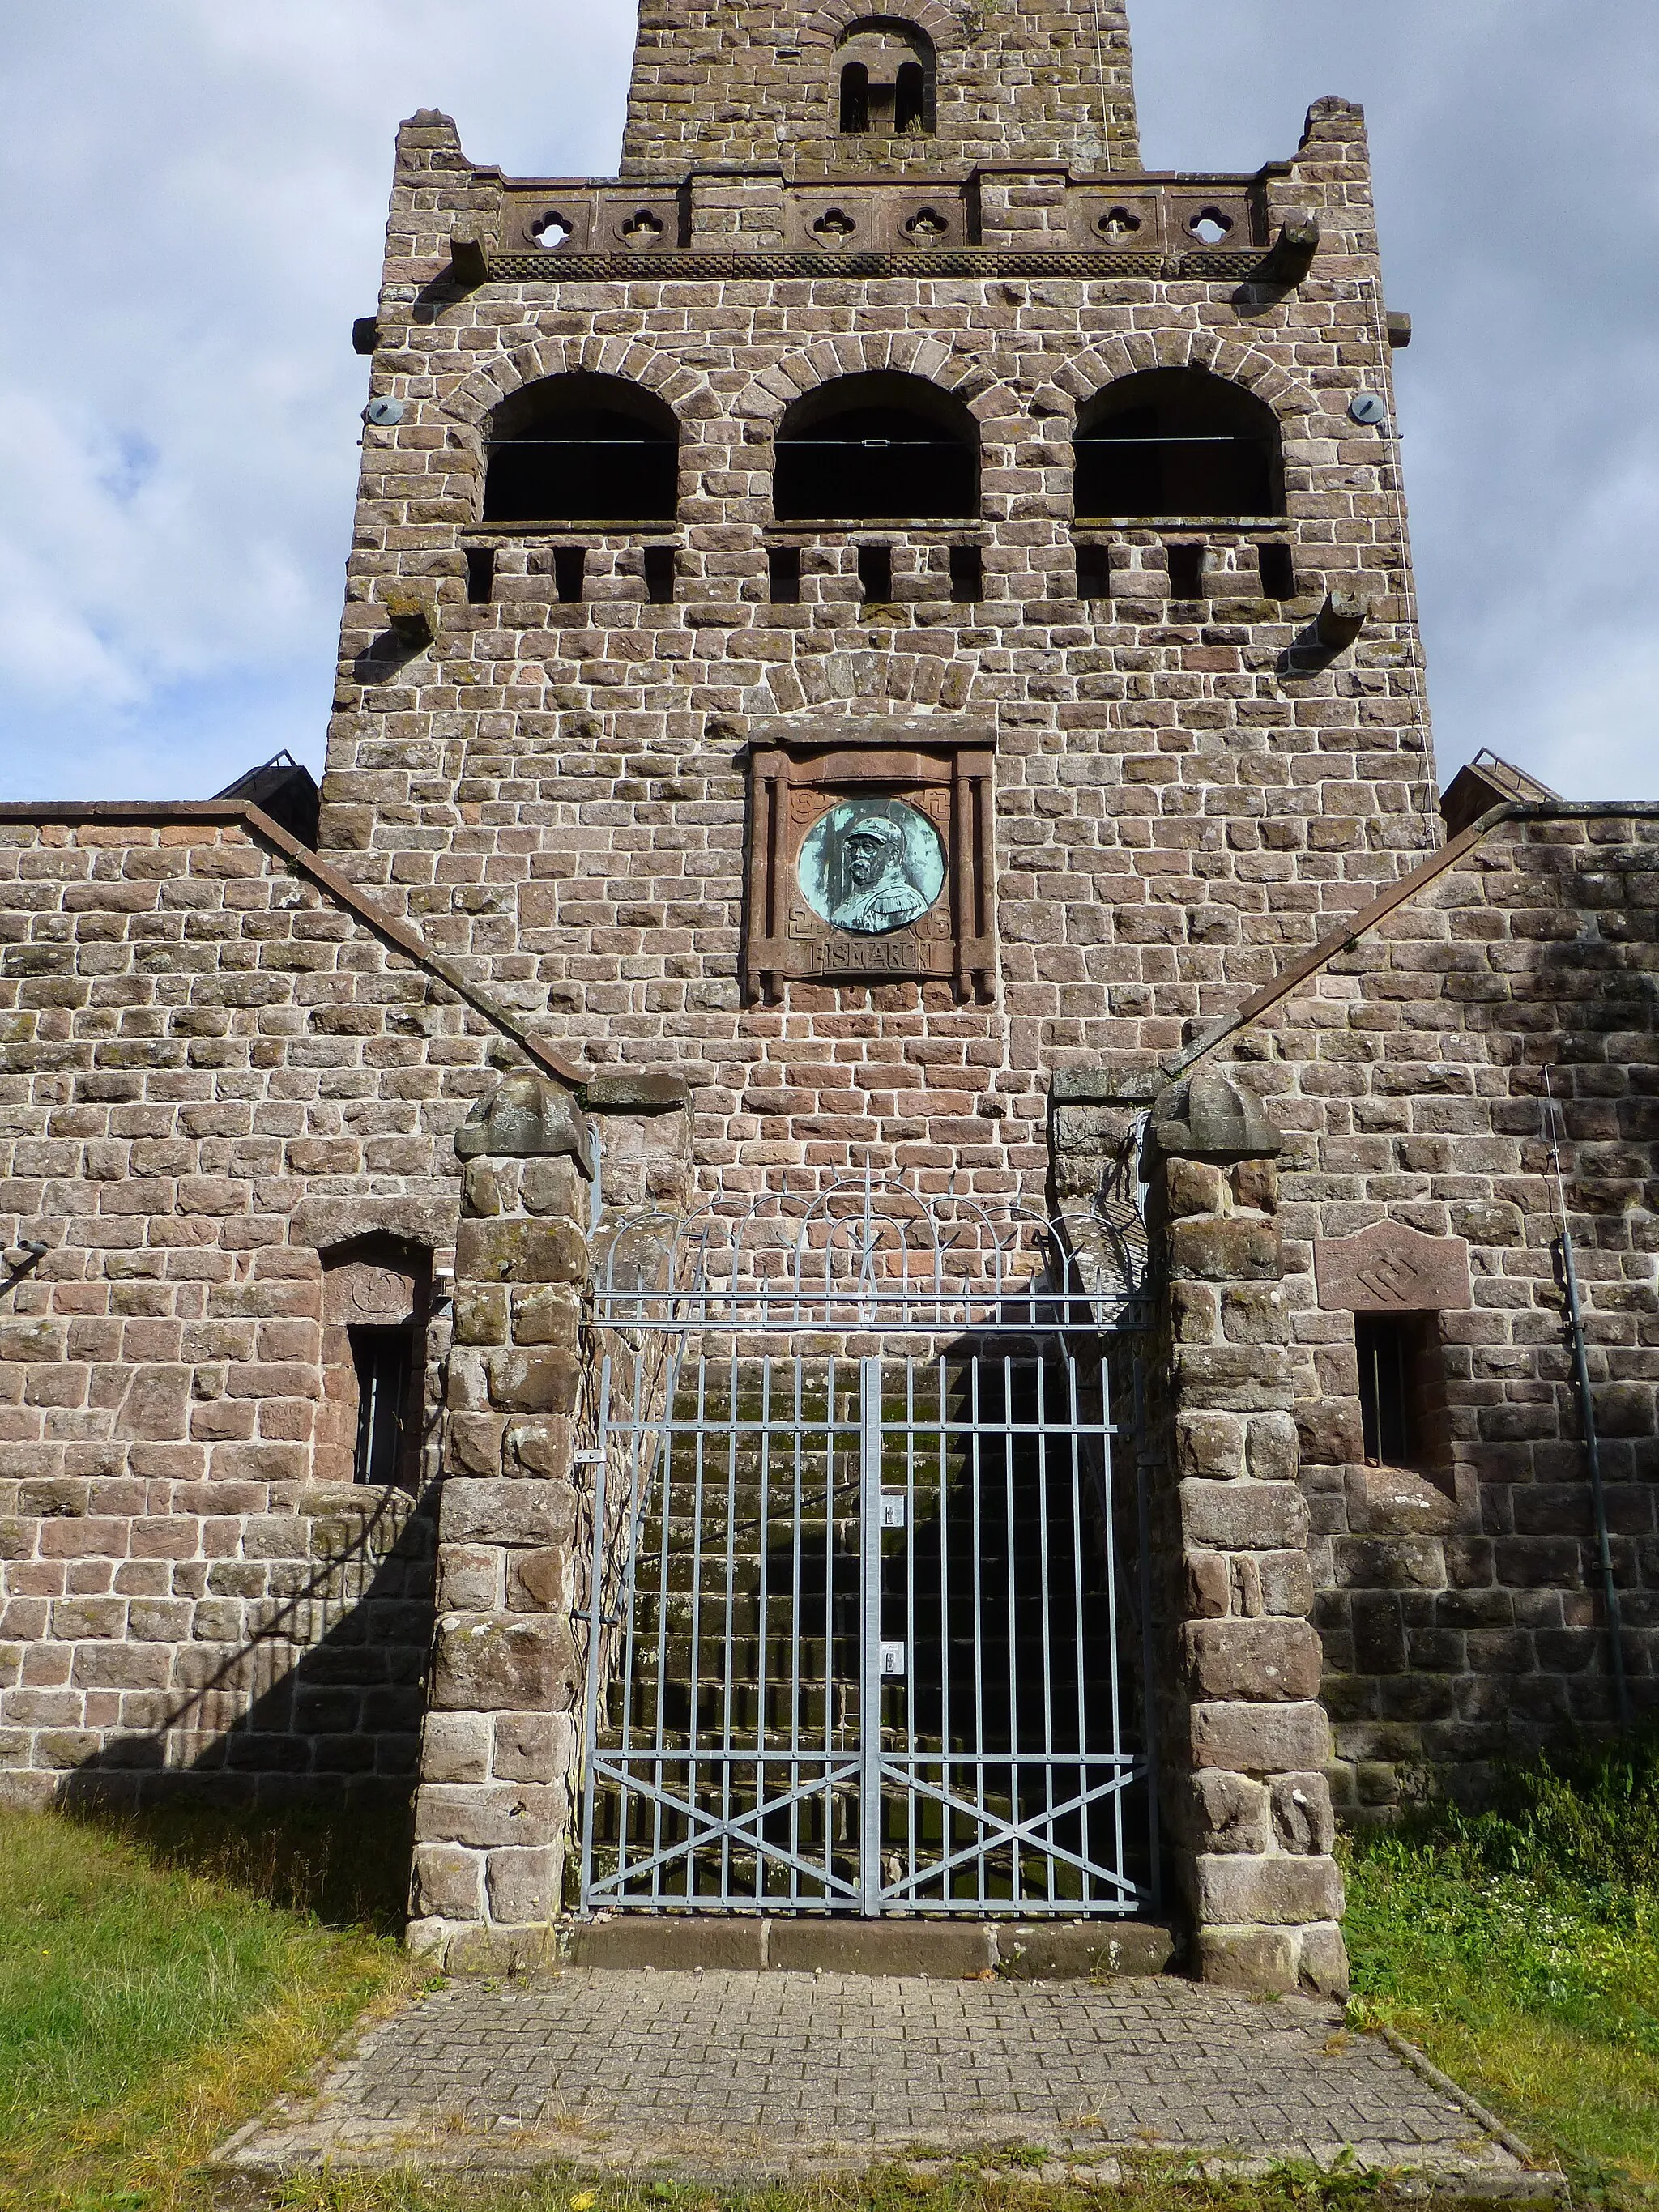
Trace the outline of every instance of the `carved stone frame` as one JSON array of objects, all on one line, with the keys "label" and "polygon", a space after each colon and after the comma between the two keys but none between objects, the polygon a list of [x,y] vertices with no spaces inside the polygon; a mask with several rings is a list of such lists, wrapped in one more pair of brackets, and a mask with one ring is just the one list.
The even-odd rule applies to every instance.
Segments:
[{"label": "carved stone frame", "polygon": [[[959,1001],[991,1000],[994,988],[994,725],[988,720],[942,716],[848,715],[754,723],[749,748],[748,878],[743,980],[750,1001],[773,1000],[787,979],[826,983],[950,981]],[[806,832],[828,809],[849,799],[889,799],[909,803],[934,823],[945,849],[945,891],[917,927],[866,939],[833,929],[805,904],[796,878],[797,859]]]}]

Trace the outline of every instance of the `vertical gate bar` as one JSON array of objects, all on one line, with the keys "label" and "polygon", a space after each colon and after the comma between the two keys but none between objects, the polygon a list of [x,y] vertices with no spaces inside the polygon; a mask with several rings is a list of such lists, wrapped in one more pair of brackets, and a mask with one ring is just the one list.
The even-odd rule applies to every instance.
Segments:
[{"label": "vertical gate bar", "polygon": [[860,1362],[860,1557],[861,1565],[860,1745],[861,1910],[868,1916],[879,1910],[881,1608],[880,1601],[881,1360],[866,1358]]},{"label": "vertical gate bar", "polygon": [[691,1582],[690,1632],[690,1702],[687,1754],[688,1846],[685,1859],[685,1893],[688,1905],[696,1899],[702,1844],[694,1840],[698,1825],[693,1816],[696,1808],[702,1650],[702,1546],[707,1424],[707,1362],[700,1362],[698,1397],[694,1441]]},{"label": "vertical gate bar", "polygon": [[676,1413],[680,1387],[680,1370],[678,1361],[672,1364],[665,1385],[667,1395],[664,1411],[660,1486],[657,1667],[653,1692],[654,1719],[653,1778],[657,1793],[652,1803],[653,1870],[651,1877],[653,1899],[661,1895],[664,1875],[660,1855],[663,1848],[664,1798],[667,1780],[665,1697],[669,1616],[668,1564],[677,1437]]},{"label": "vertical gate bar", "polygon": [[[826,1778],[831,1771],[835,1727],[833,1656],[834,1608],[836,1597],[835,1557],[836,1393],[836,1364],[833,1358],[829,1364],[829,1381],[824,1431],[824,1573],[823,1670],[822,1770]],[[833,1862],[835,1806],[833,1789],[826,1783],[823,1847],[826,1882]]]},{"label": "vertical gate bar", "polygon": [[[1092,1771],[1087,1761],[1090,1745],[1087,1714],[1087,1650],[1083,1569],[1085,1528],[1081,1475],[1080,1406],[1076,1359],[1066,1353],[1069,1417],[1068,1435],[1073,1577],[1073,1637],[1077,1669],[1077,1709],[1078,1787],[1080,1796],[1087,1791]],[[1085,1802],[1079,1808],[1081,1856],[1092,1867],[1094,1859],[1089,1845],[1095,1818],[1092,1807]],[[1086,1870],[1082,1877],[1083,1901],[1086,1906],[1097,1894],[1096,1877]]]},{"label": "vertical gate bar", "polygon": [[599,1400],[598,1443],[600,1455],[596,1465],[593,1553],[590,1579],[587,1673],[584,1705],[584,1758],[586,1768],[581,1851],[581,1887],[583,1904],[586,1909],[592,1883],[594,1808],[597,1788],[594,1768],[597,1739],[599,1645],[603,1599],[604,1526],[605,1508],[605,1472],[608,1441],[611,1359],[608,1352],[602,1361]]},{"label": "vertical gate bar", "polygon": [[722,1688],[720,1781],[721,1808],[720,1899],[722,1904],[732,1902],[731,1827],[732,1811],[732,1734],[733,1680],[736,1656],[734,1633],[737,1469],[740,1434],[739,1370],[736,1337],[732,1340],[728,1402],[726,1558],[725,1568],[724,1680]]},{"label": "vertical gate bar", "polygon": [[[635,1605],[637,1557],[648,1475],[647,1448],[641,1422],[643,1357],[636,1357],[634,1364],[631,1414],[628,1427],[629,1443],[628,1520],[624,1539],[625,1554],[616,1625],[623,1630],[623,1661],[621,1668],[621,1717],[618,1765],[630,1784],[621,1794],[619,1809],[624,1823],[631,1812],[632,1779],[636,1771],[633,1710],[635,1668]],[[620,1831],[618,1873],[624,1863],[626,1826]],[[602,1574],[604,1554],[596,1551],[595,1572]],[[653,1748],[659,1741],[659,1733],[654,1727],[650,1739]],[[653,1766],[653,1781],[660,1785],[661,1772]]]},{"label": "vertical gate bar", "polygon": [[1035,1448],[1037,1460],[1038,1491],[1040,1603],[1042,1626],[1043,1759],[1042,1771],[1045,1809],[1044,1835],[1048,1847],[1045,1856],[1048,1903],[1054,1904],[1054,1755],[1052,1645],[1049,1612],[1050,1606],[1046,1363],[1040,1354],[1033,1360],[1036,1394]]},{"label": "vertical gate bar", "polygon": [[[793,1473],[793,1504],[792,1544],[792,1590],[790,1608],[791,1675],[790,1702],[790,1757],[787,1771],[792,1792],[798,1788],[801,1769],[800,1696],[801,1637],[804,1627],[804,1601],[802,1583],[803,1455],[803,1363],[798,1358],[793,1362],[792,1443]],[[799,1902],[800,1802],[794,1797],[790,1807],[790,1858],[788,1898],[792,1905]]]},{"label": "vertical gate bar", "polygon": [[1147,1791],[1147,1825],[1150,1856],[1150,1909],[1155,1913],[1162,1911],[1162,1881],[1158,1770],[1153,1695],[1153,1651],[1150,1540],[1149,1471],[1146,1431],[1143,1360],[1138,1350],[1131,1355],[1138,1514],[1142,1654],[1143,1717]]},{"label": "vertical gate bar", "polygon": [[768,1561],[769,1517],[769,1450],[772,1430],[772,1357],[769,1352],[763,1359],[759,1452],[759,1519],[757,1542],[757,1607],[755,1707],[755,1820],[756,1835],[754,1899],[757,1905],[763,1899],[765,1856],[760,1847],[768,1776],[766,1720],[768,1686]]},{"label": "vertical gate bar", "polygon": [[[950,1705],[951,1662],[949,1576],[950,1532],[947,1505],[949,1477],[948,1443],[947,1361],[942,1354],[936,1362],[939,1414],[937,1432],[939,1507],[940,1631],[940,1709],[941,1716],[939,1783],[941,1796],[948,1798],[951,1776],[950,1759],[951,1747]],[[947,1802],[940,1805],[941,1863],[949,1859],[956,1821]],[[952,1877],[947,1872],[942,1875],[941,1904],[948,1904]]]},{"label": "vertical gate bar", "polygon": [[[635,1797],[635,1764],[632,1758],[625,1757],[617,1762],[622,1778],[618,1786],[617,1890],[620,1896],[625,1888]],[[628,1414],[630,1492],[638,1477],[641,1455],[645,1448],[646,1363],[642,1355],[635,1356]],[[623,1680],[623,1744],[631,1742],[627,1719],[631,1705],[634,1686],[630,1673]],[[663,1778],[659,1756],[651,1765],[652,1782],[659,1788]],[[638,1539],[631,1528],[627,1540],[631,1549]],[[653,1731],[653,1742],[660,1747],[660,1730]],[[653,1895],[658,1877],[654,1870],[651,1877]]]},{"label": "vertical gate bar", "polygon": [[917,1846],[917,1799],[915,1791],[918,1741],[916,1697],[918,1692],[916,1673],[918,1649],[915,1578],[916,1553],[916,1480],[915,1359],[908,1358],[905,1363],[905,1525],[902,1532],[906,1586],[905,1636],[906,1641],[904,1770],[907,1778],[902,1813],[906,1844],[907,1899],[913,1905],[916,1901]]},{"label": "vertical gate bar", "polygon": [[981,1355],[975,1352],[969,1358],[969,1452],[971,1463],[970,1500],[971,1504],[975,1730],[973,1747],[976,1835],[973,1862],[977,1901],[982,1910],[985,1904],[985,1763],[982,1504],[981,1500]]},{"label": "vertical gate bar", "polygon": [[[1009,1746],[1011,1755],[1017,1753],[1020,1743],[1015,1626],[1017,1618],[1015,1493],[1014,1484],[1013,1364],[1011,1354],[1003,1354],[1002,1431],[1001,1448],[1004,1464],[1007,1538],[1007,1610],[1008,1634]],[[1010,1841],[1012,1896],[1017,1903],[1023,1899],[1023,1855],[1017,1834]],[[1011,1756],[1009,1779],[1011,1814],[1017,1823],[1019,1813],[1020,1767],[1017,1758]]]},{"label": "vertical gate bar", "polygon": [[[1119,1647],[1118,1573],[1115,1503],[1117,1474],[1115,1460],[1113,1424],[1109,1418],[1109,1376],[1103,1373],[1103,1462],[1105,1471],[1106,1511],[1104,1516],[1106,1559],[1105,1581],[1109,1643],[1114,1659],[1109,1673],[1110,1747],[1115,1758],[1121,1758],[1123,1751],[1122,1713],[1119,1668],[1115,1660]],[[1126,1846],[1123,1790],[1114,1791],[1111,1802],[1115,1851],[1114,1869],[1121,1876],[1126,1863]]]}]

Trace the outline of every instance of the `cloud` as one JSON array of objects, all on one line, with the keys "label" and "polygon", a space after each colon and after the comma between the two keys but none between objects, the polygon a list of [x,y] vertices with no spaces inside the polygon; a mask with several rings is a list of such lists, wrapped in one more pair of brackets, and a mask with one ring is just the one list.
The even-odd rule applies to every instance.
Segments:
[{"label": "cloud", "polygon": [[[0,240],[12,339],[0,362],[0,787],[9,796],[201,795],[281,744],[320,767],[367,370],[349,349],[349,319],[374,307],[395,122],[422,104],[454,113],[469,153],[522,175],[614,169],[633,11],[551,0],[293,0],[272,9],[201,0],[59,0],[8,12],[9,113],[0,170],[13,219]],[[1574,795],[1659,796],[1651,577],[1659,568],[1659,294],[1644,277],[1659,198],[1659,12],[1650,0],[1596,0],[1564,40],[1553,0],[1395,0],[1381,13],[1340,0],[1135,0],[1134,24],[1148,166],[1249,169],[1292,149],[1308,100],[1334,89],[1365,101],[1372,130],[1389,299],[1415,313],[1418,341],[1395,367],[1442,769],[1490,744]]]}]

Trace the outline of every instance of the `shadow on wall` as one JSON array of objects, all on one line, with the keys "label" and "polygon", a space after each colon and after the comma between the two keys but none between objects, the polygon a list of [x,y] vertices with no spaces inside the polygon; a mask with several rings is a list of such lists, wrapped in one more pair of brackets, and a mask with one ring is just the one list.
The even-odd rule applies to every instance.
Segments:
[{"label": "shadow on wall", "polygon": [[[210,1814],[239,1816],[245,1829],[272,1830],[297,1818],[313,1829],[325,1863],[340,1849],[339,1816],[349,1814],[352,1851],[399,1852],[397,1866],[337,1865],[336,1878],[364,1886],[378,1898],[407,1896],[410,1841],[404,1828],[416,1774],[434,1616],[435,1494],[418,1503],[405,1492],[318,1484],[303,1492],[296,1512],[307,1533],[303,1555],[261,1561],[241,1558],[209,1563],[208,1579],[245,1624],[239,1644],[198,1643],[177,1650],[172,1690],[154,1695],[154,1724],[118,1735],[65,1776],[57,1793],[59,1805],[143,1823]],[[246,1586],[257,1576],[266,1595],[251,1604]]]}]

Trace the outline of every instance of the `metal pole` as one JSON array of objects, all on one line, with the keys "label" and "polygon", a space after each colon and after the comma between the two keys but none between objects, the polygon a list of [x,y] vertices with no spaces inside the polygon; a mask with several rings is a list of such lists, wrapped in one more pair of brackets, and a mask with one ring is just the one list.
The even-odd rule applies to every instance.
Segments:
[{"label": "metal pole", "polygon": [[1609,1533],[1572,1240],[1568,1228],[1557,1129],[1557,1112],[1547,1066],[1543,1079],[1549,1115],[1548,1134],[1554,1169],[1560,1226],[1558,1240],[1597,1539],[1617,1714],[1620,1728],[1629,1725],[1630,1709],[1622,1648],[1621,1617],[1611,1556]]},{"label": "metal pole", "polygon": [[880,1519],[882,1462],[881,1407],[882,1362],[878,1357],[860,1359],[860,1547],[862,1577],[860,1636],[860,1911],[868,1917],[878,1913],[882,1876],[879,1851],[881,1832],[881,1542]]}]

